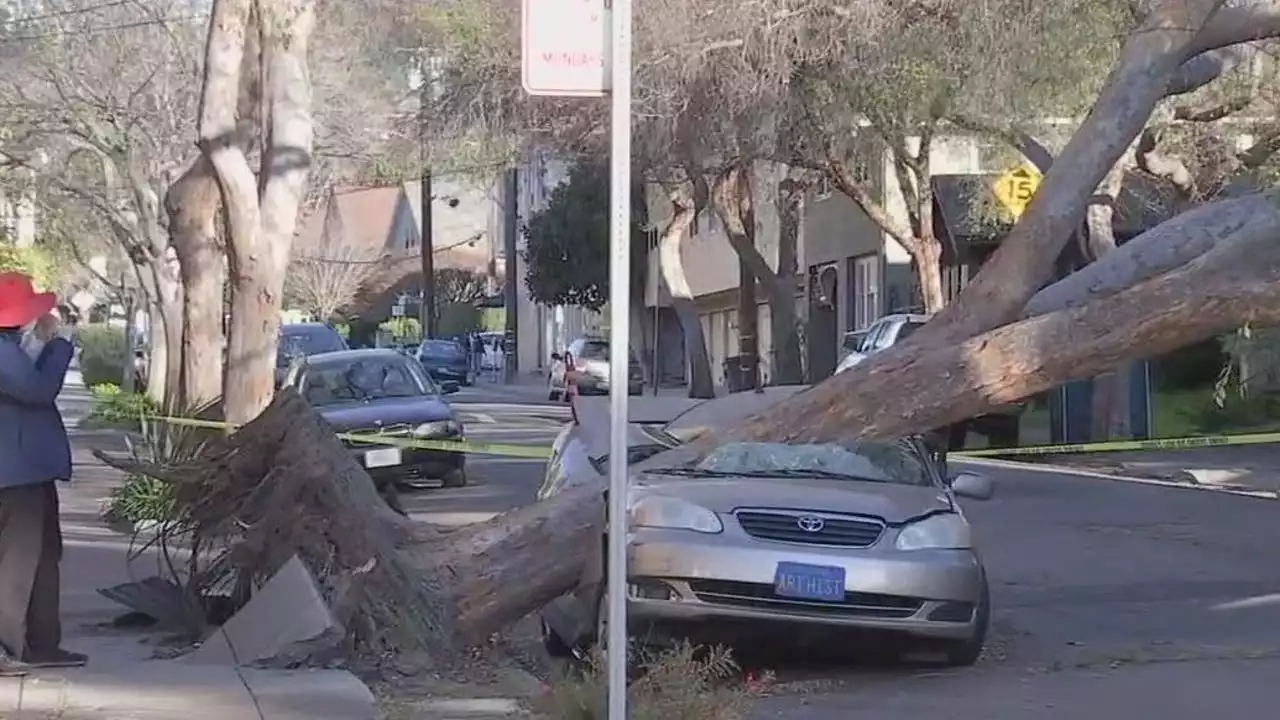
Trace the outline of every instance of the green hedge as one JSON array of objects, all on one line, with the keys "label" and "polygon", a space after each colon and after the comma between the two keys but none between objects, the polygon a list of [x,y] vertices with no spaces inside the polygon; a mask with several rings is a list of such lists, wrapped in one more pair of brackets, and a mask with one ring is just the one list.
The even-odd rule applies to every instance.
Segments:
[{"label": "green hedge", "polygon": [[90,388],[93,397],[90,412],[81,425],[91,427],[108,427],[136,431],[140,429],[142,416],[158,414],[159,409],[145,394],[125,393],[114,383],[92,384]]},{"label": "green hedge", "polygon": [[91,387],[106,384],[118,385],[122,381],[125,370],[132,363],[124,329],[101,324],[81,326],[76,332],[76,340],[80,348],[80,368],[85,386]]}]

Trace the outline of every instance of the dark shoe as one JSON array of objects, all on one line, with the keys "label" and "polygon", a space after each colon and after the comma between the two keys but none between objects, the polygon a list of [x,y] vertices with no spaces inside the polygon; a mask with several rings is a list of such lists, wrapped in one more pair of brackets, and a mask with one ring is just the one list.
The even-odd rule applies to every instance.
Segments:
[{"label": "dark shoe", "polygon": [[22,663],[31,669],[71,668],[82,667],[86,664],[88,659],[87,655],[57,649],[46,653],[34,653]]},{"label": "dark shoe", "polygon": [[15,660],[2,649],[0,649],[0,678],[11,677],[21,677],[29,674],[31,669],[28,664]]}]

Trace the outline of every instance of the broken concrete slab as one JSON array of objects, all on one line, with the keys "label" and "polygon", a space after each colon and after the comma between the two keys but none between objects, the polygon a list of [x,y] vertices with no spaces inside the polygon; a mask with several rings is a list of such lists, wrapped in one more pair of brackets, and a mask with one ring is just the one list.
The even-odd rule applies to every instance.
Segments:
[{"label": "broken concrete slab", "polygon": [[248,603],[186,659],[188,663],[246,665],[275,657],[292,645],[317,638],[337,625],[312,575],[299,558],[295,555],[265,584],[256,592]]},{"label": "broken concrete slab", "polygon": [[314,720],[318,718],[341,718],[345,720],[376,720],[379,716],[375,699],[371,691],[351,673],[338,670],[285,671],[242,668],[241,674],[249,691],[256,700],[264,720]]},{"label": "broken concrete slab", "polygon": [[435,718],[453,720],[492,718],[503,717],[508,718],[524,714],[524,710],[518,701],[508,698],[454,698],[450,699],[436,699],[420,701],[414,704],[414,710],[423,714],[427,718]]}]

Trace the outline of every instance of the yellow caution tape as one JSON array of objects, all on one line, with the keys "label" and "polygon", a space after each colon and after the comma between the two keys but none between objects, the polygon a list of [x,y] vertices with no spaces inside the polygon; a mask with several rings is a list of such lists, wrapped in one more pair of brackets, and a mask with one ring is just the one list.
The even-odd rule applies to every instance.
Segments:
[{"label": "yellow caution tape", "polygon": [[1094,443],[1031,446],[1003,449],[985,449],[953,452],[952,455],[973,457],[992,456],[1027,456],[1129,451],[1196,448],[1262,444],[1280,442],[1280,433],[1268,433],[1172,438],[1164,439],[1098,442]]},{"label": "yellow caution tape", "polygon": [[[436,440],[362,433],[337,433],[335,437],[345,441],[364,444],[394,446],[409,449],[429,450],[544,460],[550,457],[551,448],[529,445],[479,442],[467,440]],[[218,430],[236,430],[238,426],[222,421],[215,421],[190,418],[159,416],[142,416],[143,422],[159,422],[173,425]]]}]

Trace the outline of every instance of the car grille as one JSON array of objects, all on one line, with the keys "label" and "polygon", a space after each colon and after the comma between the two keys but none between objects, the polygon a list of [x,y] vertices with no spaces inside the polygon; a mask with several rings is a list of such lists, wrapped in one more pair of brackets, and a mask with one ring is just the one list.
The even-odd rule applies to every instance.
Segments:
[{"label": "car grille", "polygon": [[[405,422],[381,427],[346,430],[344,434],[364,436],[368,436],[372,438],[383,437],[405,437],[411,434],[414,425]],[[377,443],[356,442],[344,438],[343,443],[349,447],[364,448],[374,447]]]},{"label": "car grille", "polygon": [[776,597],[772,585],[719,580],[689,580],[689,587],[700,601],[716,605],[765,610],[772,610],[854,617],[897,618],[907,618],[919,611],[923,604],[923,599],[871,593],[846,592],[844,600],[836,602],[801,600]]},{"label": "car grille", "polygon": [[[748,535],[761,539],[806,544],[848,547],[869,547],[879,539],[885,528],[884,522],[873,518],[787,511],[741,510],[736,513],[739,524]],[[820,527],[815,528],[816,523],[807,524],[802,521],[820,519]]]}]

